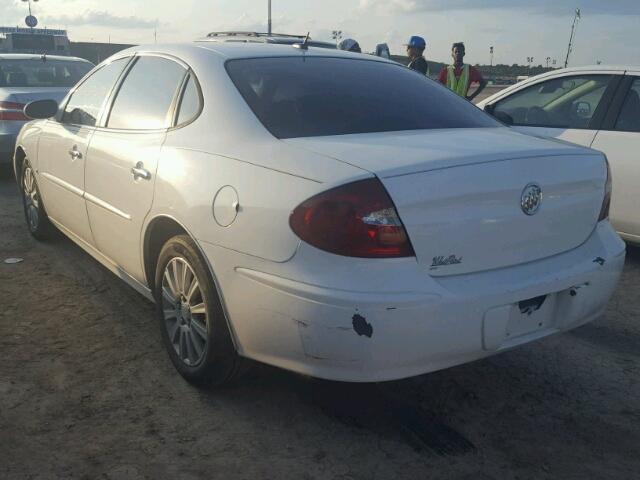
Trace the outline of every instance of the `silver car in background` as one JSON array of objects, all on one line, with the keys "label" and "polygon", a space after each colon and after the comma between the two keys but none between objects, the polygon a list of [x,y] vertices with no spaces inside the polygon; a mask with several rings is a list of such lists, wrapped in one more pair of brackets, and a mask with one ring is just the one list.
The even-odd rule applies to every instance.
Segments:
[{"label": "silver car in background", "polygon": [[93,64],[81,58],[56,56],[20,54],[0,54],[0,170],[5,170],[9,168],[15,144],[16,137],[23,125],[29,120],[23,113],[24,106],[31,101],[43,99],[52,99],[61,101],[72,87],[93,68]]}]

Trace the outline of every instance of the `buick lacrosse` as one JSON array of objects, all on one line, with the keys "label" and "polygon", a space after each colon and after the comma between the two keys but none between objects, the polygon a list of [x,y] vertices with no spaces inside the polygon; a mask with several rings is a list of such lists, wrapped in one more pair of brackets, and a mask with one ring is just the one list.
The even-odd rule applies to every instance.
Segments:
[{"label": "buick lacrosse", "polygon": [[601,316],[623,269],[625,246],[608,222],[611,182],[606,159],[602,153],[556,141],[536,139],[511,130],[448,90],[400,65],[371,56],[297,46],[200,42],[179,45],[139,47],[121,52],[92,70],[61,103],[40,100],[25,106],[25,114],[33,119],[20,132],[13,166],[22,191],[27,226],[36,239],[46,239],[53,225],[157,305],[157,319],[170,358],[181,375],[195,383],[224,383],[235,376],[244,357],[316,377],[361,382],[400,379],[479,359],[583,324]]}]

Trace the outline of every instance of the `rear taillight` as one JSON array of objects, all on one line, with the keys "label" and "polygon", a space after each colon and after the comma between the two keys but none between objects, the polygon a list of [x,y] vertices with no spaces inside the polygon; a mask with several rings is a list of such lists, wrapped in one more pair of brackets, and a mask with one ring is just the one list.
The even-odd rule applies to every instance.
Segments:
[{"label": "rear taillight", "polygon": [[415,255],[405,230],[390,197],[378,179],[373,178],[344,185],[322,193],[307,200],[297,207],[290,216],[290,226],[300,239],[322,250],[344,256],[370,258],[410,257]]},{"label": "rear taillight", "polygon": [[25,106],[24,104],[11,102],[4,102],[0,101],[0,120],[11,121],[27,121],[30,119],[25,116],[23,110]]},{"label": "rear taillight", "polygon": [[607,178],[605,188],[605,193],[601,210],[598,221],[604,220],[608,218],[610,209],[612,193],[612,178],[610,166],[608,161],[605,156],[605,160],[607,171]]}]

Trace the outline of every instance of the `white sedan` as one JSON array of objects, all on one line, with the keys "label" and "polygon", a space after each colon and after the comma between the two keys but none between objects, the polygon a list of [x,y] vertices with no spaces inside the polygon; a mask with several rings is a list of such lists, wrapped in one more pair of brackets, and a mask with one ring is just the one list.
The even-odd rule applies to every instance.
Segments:
[{"label": "white sedan", "polygon": [[478,106],[521,132],[537,136],[554,137],[605,152],[611,166],[614,192],[611,208],[611,222],[623,238],[632,243],[640,244],[640,161],[637,154],[640,149],[640,67],[622,67],[597,66],[557,70],[535,77],[504,90],[480,102]]},{"label": "white sedan", "polygon": [[20,133],[14,166],[23,194],[27,226],[37,239],[45,238],[53,224],[113,272],[157,304],[157,317],[169,355],[178,371],[189,381],[221,383],[234,377],[242,356],[312,376],[345,381],[384,381],[417,375],[485,357],[583,324],[601,316],[622,271],[626,247],[608,222],[609,181],[606,158],[596,151],[523,135],[507,128],[445,88],[404,67],[380,58],[301,46],[247,45],[204,42],[184,45],[139,47],[121,52],[93,70],[60,105],[45,101],[31,103],[24,111],[34,119]]}]

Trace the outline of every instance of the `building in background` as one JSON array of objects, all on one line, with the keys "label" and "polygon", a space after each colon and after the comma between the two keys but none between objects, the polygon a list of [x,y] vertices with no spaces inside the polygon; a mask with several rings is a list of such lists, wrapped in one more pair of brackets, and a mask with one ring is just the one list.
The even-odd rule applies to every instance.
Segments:
[{"label": "building in background", "polygon": [[66,30],[11,27],[0,27],[0,53],[20,53],[33,54],[70,55],[70,44]]}]

